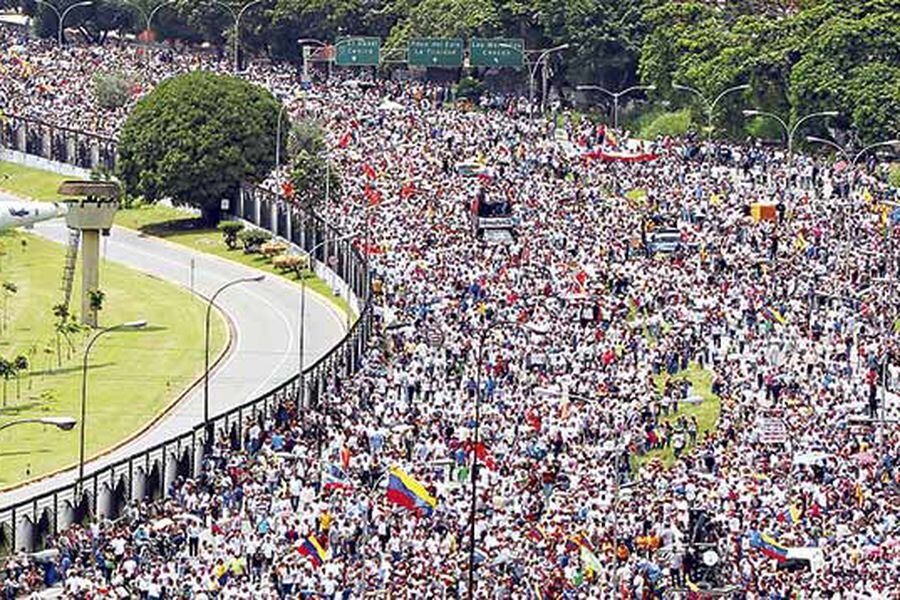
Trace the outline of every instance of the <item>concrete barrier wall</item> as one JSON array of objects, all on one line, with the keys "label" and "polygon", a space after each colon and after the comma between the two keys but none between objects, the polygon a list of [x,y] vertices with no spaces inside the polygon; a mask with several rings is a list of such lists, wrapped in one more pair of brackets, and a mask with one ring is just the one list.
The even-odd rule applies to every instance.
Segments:
[{"label": "concrete barrier wall", "polygon": [[50,160],[40,156],[28,154],[15,150],[0,147],[0,160],[17,164],[23,166],[44,170],[56,173],[60,175],[81,179],[90,179],[91,174],[90,170],[81,168],[68,164]]}]

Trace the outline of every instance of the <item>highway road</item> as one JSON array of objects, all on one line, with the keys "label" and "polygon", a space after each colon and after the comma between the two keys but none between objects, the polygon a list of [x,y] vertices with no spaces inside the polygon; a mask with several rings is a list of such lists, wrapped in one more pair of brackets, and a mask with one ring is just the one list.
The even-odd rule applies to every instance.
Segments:
[{"label": "highway road", "polygon": [[[234,334],[232,350],[214,370],[210,382],[210,414],[214,416],[263,393],[296,374],[299,364],[299,288],[278,277],[268,276],[263,282],[242,284],[228,289],[217,299],[217,305],[231,322]],[[185,287],[189,286],[191,273],[190,262],[194,260],[194,290],[207,297],[223,284],[237,278],[259,275],[260,271],[121,228],[114,228],[101,247],[105,258]],[[113,451],[87,464],[86,473],[188,430],[203,420],[203,385],[198,385],[151,427],[139,436]],[[306,316],[305,361],[309,365],[336,344],[345,332],[345,317],[325,299],[312,293],[307,296]],[[0,508],[76,480],[76,468],[0,495]],[[60,219],[35,225],[34,233],[64,244],[69,234],[64,222]]]}]

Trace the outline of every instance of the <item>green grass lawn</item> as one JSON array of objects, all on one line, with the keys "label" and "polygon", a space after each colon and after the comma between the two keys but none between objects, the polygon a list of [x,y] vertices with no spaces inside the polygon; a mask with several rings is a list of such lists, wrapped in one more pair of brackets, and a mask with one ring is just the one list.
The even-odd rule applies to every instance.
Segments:
[{"label": "green grass lawn", "polygon": [[625,198],[632,200],[642,200],[647,197],[647,191],[642,188],[635,188],[625,193]]},{"label": "green grass lawn", "polygon": [[[677,412],[659,419],[664,422],[671,422],[682,416],[688,417],[693,416],[697,419],[698,427],[698,441],[702,440],[707,432],[716,428],[721,412],[721,402],[718,396],[714,395],[711,390],[711,385],[713,376],[712,372],[699,368],[696,364],[692,366],[670,378],[676,380],[687,379],[693,387],[693,392],[703,398],[703,402],[698,405],[681,403]],[[655,458],[661,459],[665,467],[670,467],[674,461],[674,455],[671,446],[660,450],[654,450],[637,458],[637,465],[641,465]],[[666,382],[670,377],[666,374],[660,374],[654,379],[660,394],[663,390]],[[686,446],[685,453],[692,450],[692,446]]]},{"label": "green grass lawn", "polygon": [[44,201],[54,201],[62,199],[56,192],[60,183],[65,180],[71,178],[42,170],[22,166],[12,163],[0,161],[0,188],[16,195],[30,199]]},{"label": "green grass lawn", "polygon": [[[130,436],[158,414],[203,373],[204,304],[186,290],[114,263],[104,263],[101,268],[101,285],[106,295],[100,318],[103,326],[145,318],[149,324],[145,330],[109,333],[98,341],[91,353],[88,383],[87,454],[91,456]],[[60,285],[64,262],[64,246],[18,231],[0,232],[0,240],[5,250],[0,267],[0,281],[14,283],[19,290],[7,298],[6,327],[0,335],[0,354],[8,359],[24,354],[30,362],[30,372],[6,382],[6,401],[0,409],[0,423],[19,418],[53,416],[79,417],[82,355],[89,333],[77,333],[72,336],[73,350],[62,342],[62,366],[57,363],[56,340],[52,307],[63,299]],[[78,458],[78,427],[68,433],[40,425],[23,425],[0,432],[0,488],[73,464]],[[227,342],[227,328],[220,316],[214,320],[212,356],[218,356]],[[78,313],[80,270],[76,275],[72,309]]]}]

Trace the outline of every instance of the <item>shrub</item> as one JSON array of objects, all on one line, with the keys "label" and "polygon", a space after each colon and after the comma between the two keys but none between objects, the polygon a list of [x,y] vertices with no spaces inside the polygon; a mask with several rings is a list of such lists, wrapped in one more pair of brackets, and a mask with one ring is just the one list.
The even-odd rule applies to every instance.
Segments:
[{"label": "shrub", "polygon": [[233,250],[237,248],[238,240],[238,236],[244,229],[244,224],[238,221],[224,221],[218,224],[219,231],[222,232],[224,242],[229,249]]},{"label": "shrub", "polygon": [[900,189],[900,164],[894,164],[890,166],[889,177],[889,182],[891,186],[895,188]]},{"label": "shrub", "polygon": [[475,102],[479,100],[484,90],[484,83],[471,77],[465,77],[460,80],[455,89],[457,99],[458,98],[465,98]]},{"label": "shrub", "polygon": [[687,108],[674,112],[666,112],[659,115],[647,124],[640,132],[640,137],[644,139],[653,139],[660,135],[676,137],[684,135],[690,130],[691,122],[690,112]]},{"label": "shrub", "polygon": [[95,98],[98,105],[104,109],[111,110],[123,107],[129,100],[131,96],[131,81],[127,74],[121,73],[109,73],[95,72],[92,78]]},{"label": "shrub", "polygon": [[770,118],[766,118],[757,116],[751,119],[746,123],[745,128],[748,135],[754,138],[770,141],[775,141],[780,142],[783,138],[783,130],[777,121]]},{"label": "shrub", "polygon": [[272,235],[266,231],[258,229],[248,229],[241,231],[238,235],[238,239],[242,242],[245,253],[254,253],[259,251],[260,247],[271,239]]},{"label": "shrub", "polygon": [[284,272],[290,272],[300,276],[302,272],[308,265],[308,256],[301,254],[282,254],[273,258],[272,263],[275,268]]},{"label": "shrub", "polygon": [[260,248],[260,252],[268,258],[272,258],[284,253],[288,250],[288,244],[276,241],[270,241],[263,244]]}]

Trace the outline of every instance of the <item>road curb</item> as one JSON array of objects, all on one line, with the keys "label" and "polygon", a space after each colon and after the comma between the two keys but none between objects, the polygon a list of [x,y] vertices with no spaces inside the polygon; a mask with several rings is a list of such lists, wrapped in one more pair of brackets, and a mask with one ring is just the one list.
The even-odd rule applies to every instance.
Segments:
[{"label": "road curb", "polygon": [[[117,225],[113,227],[131,232],[143,238],[149,238],[172,247],[197,253],[205,258],[216,260],[231,265],[235,265],[256,271],[267,276],[274,276],[285,283],[297,288],[299,293],[301,287],[300,283],[291,280],[278,273],[273,273],[221,257],[215,254],[208,253],[149,234],[121,225]],[[349,330],[346,326],[346,318],[347,314],[340,310],[330,298],[320,292],[310,289],[307,285],[305,293],[319,298],[324,307],[332,313],[346,334]],[[348,304],[348,311],[351,317],[360,317],[352,311]]]},{"label": "road curb", "polygon": [[[85,459],[85,465],[91,462],[105,457],[132,442],[158,424],[176,406],[189,394],[203,382],[205,374],[201,374],[186,388],[168,403],[148,421],[132,434],[100,452]],[[215,305],[214,310],[225,321],[228,332],[226,345],[212,363],[210,367],[210,378],[214,374],[215,370],[225,359],[233,354],[235,348],[236,328],[232,319]],[[0,488],[0,494],[9,493],[59,475],[77,467],[79,463],[73,463],[32,479],[21,482],[9,487]],[[191,295],[201,300],[207,299],[201,294],[191,290],[186,285],[159,278],[162,280],[186,291]],[[150,276],[142,271],[133,269],[137,272]]]}]

